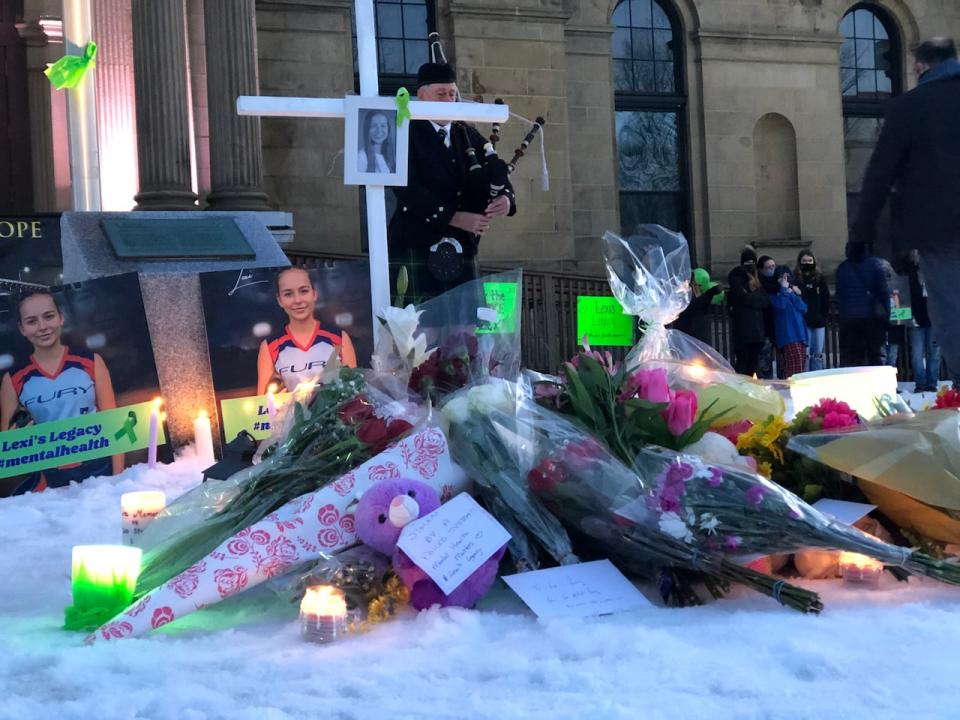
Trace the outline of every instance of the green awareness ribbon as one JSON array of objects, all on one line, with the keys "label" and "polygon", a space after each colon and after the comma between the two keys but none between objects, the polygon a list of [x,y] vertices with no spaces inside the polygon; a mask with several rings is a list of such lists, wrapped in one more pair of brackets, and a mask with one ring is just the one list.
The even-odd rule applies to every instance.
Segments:
[{"label": "green awareness ribbon", "polygon": [[82,56],[66,55],[48,67],[44,72],[54,87],[59,90],[66,88],[75,88],[89,70],[95,67],[95,59],[97,52],[97,45],[93,42],[88,42]]},{"label": "green awareness ribbon", "polygon": [[137,437],[133,429],[137,423],[137,417],[135,411],[130,411],[126,420],[119,430],[118,429],[114,435],[115,439],[119,440],[126,435],[132,444],[136,443]]},{"label": "green awareness ribbon", "polygon": [[396,125],[399,129],[405,120],[413,119],[409,108],[410,96],[407,88],[401,87],[397,92],[395,100],[397,111]]}]

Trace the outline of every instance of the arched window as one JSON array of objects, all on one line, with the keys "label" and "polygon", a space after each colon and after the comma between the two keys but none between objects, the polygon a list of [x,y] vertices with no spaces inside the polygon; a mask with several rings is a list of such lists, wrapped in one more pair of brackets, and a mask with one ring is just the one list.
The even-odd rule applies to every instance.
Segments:
[{"label": "arched window", "polygon": [[[393,95],[399,87],[406,86],[411,92],[415,89],[412,84],[418,69],[428,58],[428,30],[435,12],[432,0],[374,0],[380,85],[381,95]],[[359,81],[356,77],[358,68],[355,18],[352,13],[352,24],[355,82],[358,86]]]},{"label": "arched window", "polygon": [[673,7],[663,0],[622,0],[613,12],[613,67],[621,231],[627,234],[643,223],[656,223],[685,233],[689,239],[688,207],[684,134],[686,101],[683,72],[683,38],[679,19]]},{"label": "arched window", "polygon": [[[902,92],[902,44],[895,24],[887,13],[872,3],[858,3],[845,14],[840,25],[840,33],[844,39],[840,52],[840,87],[842,93],[846,171],[847,209],[850,220],[856,215],[863,175],[881,130],[887,100]],[[880,254],[889,254],[889,212],[892,205],[888,204],[878,226],[878,247],[874,250]]]}]

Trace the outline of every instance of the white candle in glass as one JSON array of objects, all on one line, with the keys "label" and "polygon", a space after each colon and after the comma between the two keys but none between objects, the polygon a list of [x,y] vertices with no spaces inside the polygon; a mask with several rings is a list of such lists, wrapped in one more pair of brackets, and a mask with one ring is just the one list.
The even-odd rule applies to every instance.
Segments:
[{"label": "white candle in glass", "polygon": [[214,454],[212,431],[210,419],[205,410],[201,410],[198,416],[194,421],[194,427],[195,445],[197,456],[207,462],[213,463],[215,459]]},{"label": "white candle in glass", "polygon": [[122,544],[126,546],[139,546],[139,537],[147,526],[165,506],[165,494],[161,491],[141,491],[122,494],[121,496]]}]

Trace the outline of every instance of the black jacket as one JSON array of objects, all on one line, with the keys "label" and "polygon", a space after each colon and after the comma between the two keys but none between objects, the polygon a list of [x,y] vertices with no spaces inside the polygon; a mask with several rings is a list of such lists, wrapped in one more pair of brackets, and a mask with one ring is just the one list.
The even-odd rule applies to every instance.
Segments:
[{"label": "black jacket", "polygon": [[931,326],[927,306],[927,297],[924,291],[924,287],[919,275],[919,271],[915,268],[911,268],[908,272],[910,287],[910,298],[912,314],[915,322],[918,327],[927,328]]},{"label": "black jacket", "polygon": [[673,329],[681,331],[708,345],[712,345],[712,334],[710,310],[713,299],[721,290],[720,286],[715,286],[711,290],[691,298],[690,303],[670,326]]},{"label": "black jacket", "polygon": [[805,322],[808,328],[820,328],[825,327],[829,313],[831,296],[828,284],[825,277],[821,274],[818,280],[814,278],[807,279],[801,275],[800,287],[802,294],[802,298],[808,309],[805,315]]},{"label": "black jacket", "polygon": [[960,223],[960,102],[960,64],[953,62],[929,70],[937,79],[925,81],[909,92],[890,101],[883,128],[865,174],[853,228],[856,240],[869,243],[874,240],[877,219],[892,187],[896,189],[895,209],[892,214],[894,245],[900,249],[925,249],[958,243]]},{"label": "black jacket", "polygon": [[[486,141],[474,128],[455,122],[451,130],[451,148],[447,148],[431,123],[423,119],[409,122],[408,186],[394,188],[397,204],[388,232],[390,248],[422,250],[426,254],[429,248],[444,237],[453,237],[461,243],[466,256],[476,256],[478,241],[476,236],[448,225],[455,212],[463,210],[481,213],[485,205],[483,201],[489,197],[489,182],[472,183],[466,149],[469,143],[476,151],[478,160],[486,167],[487,161],[483,148]],[[511,201],[510,215],[514,215],[516,208],[512,187],[508,181],[500,194],[507,195]],[[461,127],[465,129],[468,137],[464,137]]]},{"label": "black jacket", "polygon": [[841,321],[856,320],[885,320],[889,309],[890,288],[889,281],[890,274],[884,261],[874,256],[869,256],[864,258],[847,259],[838,266],[836,277],[836,290],[839,316]]},{"label": "black jacket", "polygon": [[766,336],[765,312],[770,308],[769,296],[762,286],[752,291],[749,284],[750,277],[741,265],[731,271],[728,276],[729,289],[726,295],[731,314],[731,330],[734,349],[748,344],[763,343]]}]

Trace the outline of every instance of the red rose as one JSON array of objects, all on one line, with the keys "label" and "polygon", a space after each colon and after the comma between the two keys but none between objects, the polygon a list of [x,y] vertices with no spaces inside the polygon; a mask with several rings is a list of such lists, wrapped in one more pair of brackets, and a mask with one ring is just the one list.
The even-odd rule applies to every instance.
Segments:
[{"label": "red rose", "polygon": [[355,519],[353,515],[345,515],[340,519],[339,524],[340,528],[346,533],[353,534],[355,533]]},{"label": "red rose", "polygon": [[530,489],[537,493],[549,493],[553,491],[555,487],[567,479],[566,471],[560,463],[550,458],[546,458],[528,473],[528,485]]},{"label": "red rose", "polygon": [[407,421],[402,419],[393,419],[386,426],[387,442],[392,442],[407,434],[413,427],[413,425]]},{"label": "red rose", "polygon": [[365,421],[360,427],[357,433],[357,438],[362,442],[370,446],[375,447],[384,442],[387,438],[387,424],[382,418],[374,417]]},{"label": "red rose", "polygon": [[328,528],[318,533],[318,542],[321,547],[332,548],[336,546],[341,541],[340,533],[336,530],[332,528]]},{"label": "red rose", "polygon": [[101,630],[101,634],[105,640],[116,639],[122,638],[133,633],[133,627],[130,623],[123,621],[114,621],[105,626]]},{"label": "red rose", "polygon": [[185,599],[191,595],[197,589],[199,582],[198,575],[188,571],[168,582],[167,587],[171,589],[180,597]]},{"label": "red rose", "polygon": [[267,547],[267,551],[270,556],[276,557],[285,561],[291,562],[299,559],[299,554],[294,544],[288,539],[284,537],[279,537]]},{"label": "red rose", "polygon": [[155,609],[151,618],[151,627],[154,629],[158,628],[173,621],[175,618],[172,608],[166,606]]},{"label": "red rose", "polygon": [[372,417],[374,413],[374,407],[364,394],[358,396],[342,405],[338,411],[338,415],[340,419],[344,424],[349,426],[356,425]]}]

